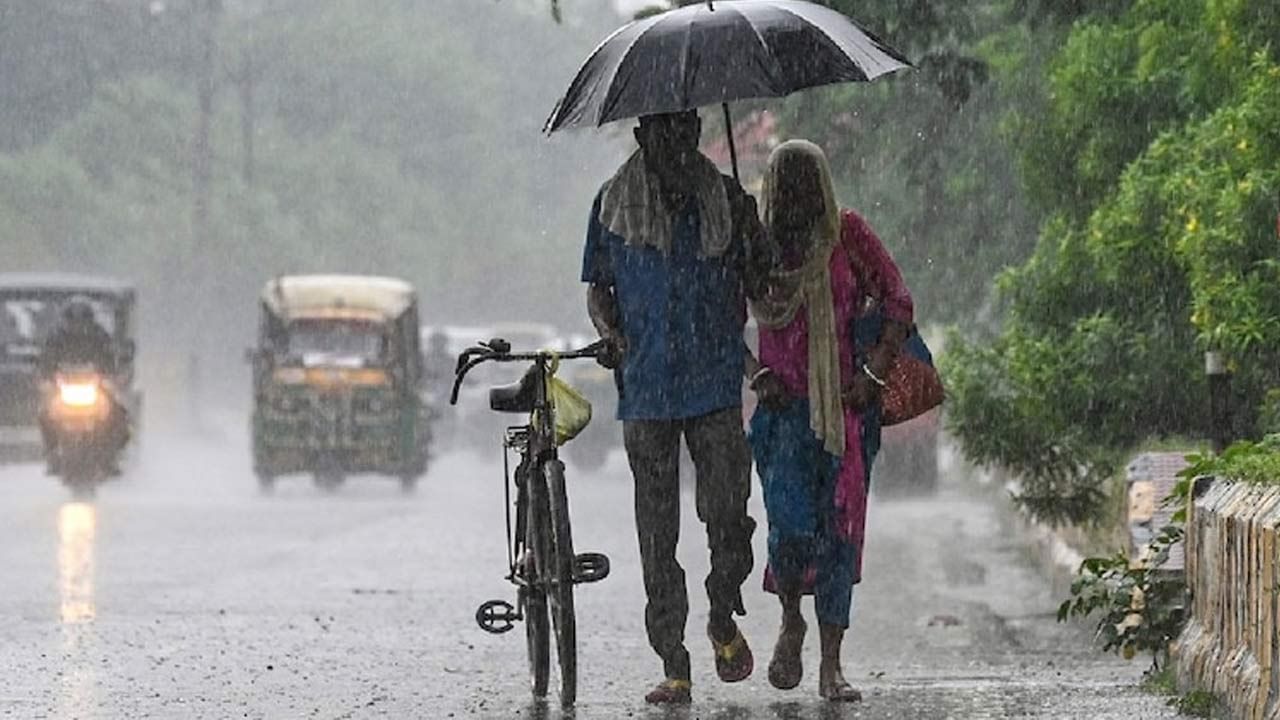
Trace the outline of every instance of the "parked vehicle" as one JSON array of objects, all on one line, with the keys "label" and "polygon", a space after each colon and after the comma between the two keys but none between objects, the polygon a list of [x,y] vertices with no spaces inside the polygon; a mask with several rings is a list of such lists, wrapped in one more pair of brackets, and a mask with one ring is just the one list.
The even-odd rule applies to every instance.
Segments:
[{"label": "parked vehicle", "polygon": [[347,275],[302,275],[278,277],[267,283],[261,294],[261,317],[258,346],[248,354],[254,367],[253,462],[261,486],[269,489],[282,474],[310,473],[319,487],[333,489],[352,473],[377,473],[397,477],[406,490],[412,489],[427,469],[431,437],[428,409],[422,398],[423,361],[416,295],[409,283],[393,278]]},{"label": "parked vehicle", "polygon": [[101,380],[110,384],[136,435],[140,422],[142,395],[135,383],[133,319],[137,291],[128,283],[111,278],[69,274],[0,273],[0,462],[34,461],[42,458],[43,448],[39,424],[46,397],[41,387],[40,359],[45,340],[60,325],[62,308],[74,298],[86,302],[92,309],[96,321],[111,337],[115,359],[115,372]]}]

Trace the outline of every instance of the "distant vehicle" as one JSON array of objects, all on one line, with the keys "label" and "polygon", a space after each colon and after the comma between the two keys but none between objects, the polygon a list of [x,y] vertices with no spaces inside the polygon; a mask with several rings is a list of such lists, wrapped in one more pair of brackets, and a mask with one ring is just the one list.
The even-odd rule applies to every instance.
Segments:
[{"label": "distant vehicle", "polygon": [[[489,340],[495,336],[492,329],[484,326],[452,325],[426,325],[421,328],[421,344],[425,348],[424,367],[424,394],[431,410],[433,444],[445,453],[465,445],[467,418],[478,414],[477,402],[468,402],[460,407],[449,406],[448,397],[453,382],[457,359],[467,348]],[[472,386],[463,388],[464,398],[478,397],[479,390]]]},{"label": "distant vehicle", "polygon": [[88,497],[93,495],[97,485],[108,479],[114,470],[120,448],[120,436],[112,433],[112,412],[120,412],[114,400],[115,390],[109,378],[93,366],[59,366],[44,393],[44,411],[51,442],[49,465],[76,497]]},{"label": "distant vehicle", "polygon": [[117,366],[115,375],[106,379],[118,392],[117,398],[135,427],[139,424],[141,412],[141,393],[134,385],[134,362],[136,347],[133,337],[133,313],[136,301],[136,289],[128,283],[112,278],[70,274],[0,273],[0,462],[34,461],[42,458],[43,446],[39,428],[39,417],[44,400],[39,381],[38,365],[45,338],[59,326],[62,307],[73,298],[85,300],[92,308],[96,320],[113,339]]},{"label": "distant vehicle", "polygon": [[412,489],[427,469],[431,437],[428,413],[421,394],[423,373],[416,294],[410,284],[395,278],[345,275],[282,276],[267,283],[262,292],[259,343],[248,355],[254,367],[253,462],[261,487],[269,490],[281,474],[310,473],[318,486],[329,490],[342,483],[348,473],[378,473],[398,477],[404,489]]},{"label": "distant vehicle", "polygon": [[[467,408],[459,418],[462,422],[460,429],[465,436],[462,445],[481,452],[489,450],[494,442],[505,436],[509,418],[497,413],[486,412],[476,400],[492,386],[504,385],[520,380],[521,374],[517,368],[497,363],[489,363],[475,369],[472,373],[473,383],[462,389],[464,401],[458,404]],[[546,323],[532,322],[501,322],[486,326],[492,333],[491,337],[502,338],[514,347],[527,348],[537,350],[547,349],[558,350],[563,349],[563,339],[555,326]]]}]

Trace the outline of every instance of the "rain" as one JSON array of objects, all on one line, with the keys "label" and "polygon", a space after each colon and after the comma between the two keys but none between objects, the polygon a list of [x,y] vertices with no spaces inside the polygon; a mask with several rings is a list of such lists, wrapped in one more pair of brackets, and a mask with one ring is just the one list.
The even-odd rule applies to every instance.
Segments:
[{"label": "rain", "polygon": [[971,0],[0,0],[0,661],[0,718],[710,718],[717,719],[1270,717],[1280,705],[1274,542],[1280,504],[1280,12],[1266,3]]}]

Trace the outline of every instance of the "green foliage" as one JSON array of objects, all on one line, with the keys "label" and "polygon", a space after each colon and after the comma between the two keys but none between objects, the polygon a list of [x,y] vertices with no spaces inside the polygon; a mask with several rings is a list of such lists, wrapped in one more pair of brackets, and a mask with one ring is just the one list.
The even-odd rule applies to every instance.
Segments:
[{"label": "green foliage", "polygon": [[1216,701],[1212,693],[1201,690],[1193,690],[1185,694],[1178,694],[1176,676],[1172,668],[1167,665],[1157,670],[1150,670],[1145,674],[1142,686],[1145,691],[1158,695],[1169,696],[1167,705],[1186,717],[1210,718]]},{"label": "green foliage", "polygon": [[1150,670],[1144,675],[1141,687],[1145,691],[1153,694],[1166,696],[1175,695],[1177,691],[1177,682],[1176,675],[1172,667],[1167,665],[1157,670]]},{"label": "green foliage", "polygon": [[1172,525],[1164,528],[1150,547],[1151,554],[1146,562],[1134,563],[1122,551],[1111,557],[1093,557],[1085,560],[1071,588],[1071,598],[1063,602],[1058,611],[1058,621],[1096,616],[1096,636],[1104,651],[1114,651],[1129,659],[1142,652],[1152,653],[1152,669],[1158,669],[1167,657],[1168,646],[1180,630],[1183,617],[1182,598],[1185,586],[1180,576],[1159,569],[1173,545],[1181,541],[1183,534],[1182,526]]},{"label": "green foliage", "polygon": [[[1276,413],[1267,393],[1280,386],[1280,269],[1277,259],[1276,198],[1280,183],[1280,71],[1259,27],[1280,30],[1280,13],[1233,2],[1181,0],[1171,3],[1137,2],[1121,14],[1098,13],[1078,22],[1052,66],[1047,114],[1030,114],[1013,123],[1030,195],[1050,212],[1030,261],[998,279],[999,297],[1007,314],[1003,331],[994,338],[971,335],[949,345],[950,423],[971,458],[1007,466],[1077,510],[1082,485],[1102,481],[1094,459],[1114,457],[1146,437],[1203,435],[1206,400],[1200,349],[1224,349],[1232,359],[1241,432],[1255,436]],[[1200,42],[1205,27],[1215,28],[1215,43]]]},{"label": "green foliage", "polygon": [[1190,464],[1180,475],[1181,479],[1177,492],[1184,496],[1188,495],[1189,483],[1199,476],[1211,476],[1243,482],[1273,484],[1280,484],[1280,434],[1270,434],[1258,442],[1240,441],[1232,444],[1220,454],[1208,453],[1199,453],[1188,456]]},{"label": "green foliage", "polygon": [[1170,706],[1175,708],[1180,713],[1188,717],[1201,718],[1211,718],[1216,702],[1215,697],[1211,692],[1203,690],[1194,690],[1170,701]]}]

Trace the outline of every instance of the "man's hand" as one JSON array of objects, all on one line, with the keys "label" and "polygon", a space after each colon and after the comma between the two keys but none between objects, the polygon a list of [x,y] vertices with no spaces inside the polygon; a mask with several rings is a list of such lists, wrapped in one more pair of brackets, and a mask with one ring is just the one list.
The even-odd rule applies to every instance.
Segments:
[{"label": "man's hand", "polygon": [[842,398],[846,406],[858,412],[865,410],[879,400],[880,387],[867,376],[859,371],[858,375],[842,390]]},{"label": "man's hand", "polygon": [[759,376],[752,385],[752,389],[756,392],[758,400],[763,406],[772,411],[779,411],[785,409],[790,403],[790,397],[785,385],[779,377],[772,372],[767,372]]},{"label": "man's hand", "polygon": [[620,366],[626,349],[626,340],[617,332],[607,332],[602,334],[604,345],[597,357],[597,362],[603,367],[612,370]]}]

